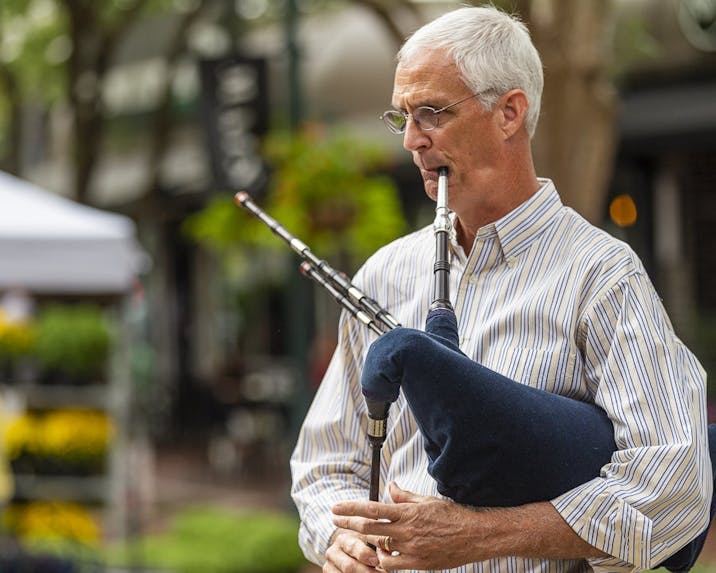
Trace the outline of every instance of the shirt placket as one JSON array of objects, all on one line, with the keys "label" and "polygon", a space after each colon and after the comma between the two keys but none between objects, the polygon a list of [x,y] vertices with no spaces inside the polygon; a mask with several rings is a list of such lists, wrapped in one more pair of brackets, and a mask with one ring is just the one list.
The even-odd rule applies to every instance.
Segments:
[{"label": "shirt placket", "polygon": [[[481,296],[482,286],[489,273],[503,260],[501,249],[497,235],[492,234],[477,237],[463,270],[456,279],[454,305],[455,311],[458,318],[460,341],[460,347],[464,350],[473,345],[478,336],[481,325],[475,323],[473,311],[469,317],[464,317],[466,301],[473,300]],[[466,352],[469,356],[471,352]]]}]

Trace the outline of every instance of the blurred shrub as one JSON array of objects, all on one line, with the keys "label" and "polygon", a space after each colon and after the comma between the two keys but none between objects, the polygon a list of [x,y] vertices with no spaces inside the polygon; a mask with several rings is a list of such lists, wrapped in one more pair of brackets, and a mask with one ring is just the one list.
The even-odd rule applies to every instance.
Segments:
[{"label": "blurred shrub", "polygon": [[[166,533],[144,537],[127,547],[112,547],[107,552],[107,561],[110,566],[131,567],[140,566],[174,571],[178,573],[293,573],[305,566],[306,562],[297,544],[298,523],[293,517],[270,512],[235,512],[217,508],[189,508],[176,516]],[[127,555],[142,555],[143,563],[129,563]]]},{"label": "blurred shrub", "polygon": [[88,381],[103,374],[110,347],[110,328],[100,308],[90,305],[79,305],[73,306],[53,305],[44,309],[37,318],[36,333],[36,356],[41,367],[45,370],[54,373],[63,373],[77,381]]}]

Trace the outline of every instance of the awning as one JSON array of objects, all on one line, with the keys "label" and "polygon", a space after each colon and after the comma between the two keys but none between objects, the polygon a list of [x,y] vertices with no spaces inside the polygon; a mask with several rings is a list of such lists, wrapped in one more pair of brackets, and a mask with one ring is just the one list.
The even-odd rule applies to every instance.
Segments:
[{"label": "awning", "polygon": [[124,292],[131,286],[133,279],[147,263],[147,257],[136,242],[134,222],[128,217],[85,206],[44,190],[28,182],[0,171],[0,289],[20,288],[37,293],[87,293],[104,294]]}]

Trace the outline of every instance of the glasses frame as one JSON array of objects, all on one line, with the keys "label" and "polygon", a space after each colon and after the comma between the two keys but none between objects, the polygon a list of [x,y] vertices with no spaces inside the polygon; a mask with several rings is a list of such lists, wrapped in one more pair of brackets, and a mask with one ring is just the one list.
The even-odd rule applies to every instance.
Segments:
[{"label": "glasses frame", "polygon": [[[408,120],[412,118],[417,127],[422,131],[431,131],[439,127],[439,115],[440,113],[471,99],[482,95],[488,92],[489,90],[478,92],[443,107],[436,109],[430,106],[419,106],[411,113],[406,111],[393,109],[384,111],[379,117],[384,123],[390,132],[396,134],[404,134],[407,128]],[[420,110],[428,110],[433,113],[435,125],[426,124],[415,119],[415,113]],[[386,118],[389,114],[400,114],[406,119],[405,123],[400,130]]]}]

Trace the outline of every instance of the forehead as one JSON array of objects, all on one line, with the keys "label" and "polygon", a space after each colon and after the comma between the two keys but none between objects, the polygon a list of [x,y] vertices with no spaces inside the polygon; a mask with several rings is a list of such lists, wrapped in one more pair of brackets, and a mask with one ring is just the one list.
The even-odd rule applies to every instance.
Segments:
[{"label": "forehead", "polygon": [[404,108],[409,106],[422,105],[428,103],[439,103],[464,96],[469,95],[470,91],[461,79],[454,61],[442,52],[438,51],[426,51],[407,60],[399,62],[395,74],[392,100],[395,106]]}]

